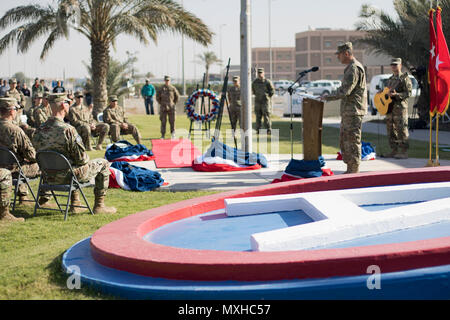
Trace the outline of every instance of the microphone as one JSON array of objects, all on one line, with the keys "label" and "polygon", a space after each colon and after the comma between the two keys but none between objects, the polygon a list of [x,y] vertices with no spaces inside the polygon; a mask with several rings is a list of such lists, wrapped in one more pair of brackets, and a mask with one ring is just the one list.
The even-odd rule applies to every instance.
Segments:
[{"label": "microphone", "polygon": [[299,75],[306,75],[306,74],[311,72],[315,72],[319,70],[319,67],[316,66],[310,69],[306,70],[305,70],[299,73]]}]

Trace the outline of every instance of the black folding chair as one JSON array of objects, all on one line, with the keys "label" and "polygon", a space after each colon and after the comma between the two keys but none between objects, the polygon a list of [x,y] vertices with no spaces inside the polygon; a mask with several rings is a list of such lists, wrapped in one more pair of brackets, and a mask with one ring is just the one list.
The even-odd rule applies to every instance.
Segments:
[{"label": "black folding chair", "polygon": [[[93,216],[93,213],[91,209],[82,189],[82,185],[77,179],[74,173],[71,165],[68,159],[60,153],[53,151],[39,151],[36,155],[36,159],[42,173],[39,184],[38,194],[42,194],[47,191],[51,192],[59,209],[47,208],[41,208],[37,200],[35,203],[34,214],[36,214],[37,209],[41,209],[59,211],[64,214],[64,220],[68,219],[67,218],[72,192],[79,190],[87,206],[72,206],[79,208],[87,208]],[[59,184],[49,183],[47,177],[58,172],[68,172],[70,181],[70,184]],[[67,197],[66,203],[59,203],[57,197]],[[55,194],[55,192],[66,192],[69,194]],[[65,207],[64,210],[60,207]]]},{"label": "black folding chair", "polygon": [[18,170],[17,177],[14,178],[15,174],[13,174],[14,197],[12,203],[12,212],[14,213],[16,205],[18,191],[21,184],[26,184],[33,197],[33,200],[25,200],[23,201],[36,202],[36,197],[29,183],[30,179],[26,177],[23,171],[19,161],[14,153],[10,150],[4,146],[0,146],[0,167],[4,167],[6,168],[16,165]]}]

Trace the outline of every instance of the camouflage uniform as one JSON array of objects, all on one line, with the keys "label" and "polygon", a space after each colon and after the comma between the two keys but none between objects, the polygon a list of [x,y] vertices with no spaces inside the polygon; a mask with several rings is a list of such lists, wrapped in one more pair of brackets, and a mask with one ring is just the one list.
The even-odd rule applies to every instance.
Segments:
[{"label": "camouflage uniform", "polygon": [[[167,117],[169,120],[170,129],[172,136],[175,132],[176,105],[179,99],[179,93],[177,89],[173,85],[169,84],[164,84],[157,92],[156,99],[160,106],[160,118],[161,124],[160,131],[163,138],[166,131],[166,127]],[[166,75],[165,80],[171,80]]]},{"label": "camouflage uniform", "polygon": [[33,119],[35,124],[35,127],[38,128],[48,120],[52,115],[50,105],[44,106],[46,105],[42,104],[34,109],[33,115]]},{"label": "camouflage uniform", "polygon": [[[64,155],[71,163],[76,178],[82,183],[86,183],[95,177],[94,195],[98,196],[105,196],[109,185],[110,165],[108,161],[104,159],[95,159],[90,161],[83,144],[81,138],[78,134],[75,128],[56,117],[52,116],[36,131],[33,141],[37,151],[42,151],[49,150],[58,152]],[[46,177],[47,182],[62,184],[70,182],[68,172],[64,171],[60,171]]]},{"label": "camouflage uniform", "polygon": [[0,207],[8,207],[10,203],[11,194],[12,182],[12,176],[10,171],[6,169],[2,168],[0,168]]},{"label": "camouflage uniform", "polygon": [[[326,97],[326,100],[337,100],[341,99],[340,112],[341,117],[340,138],[340,147],[344,163],[346,163],[348,168],[347,172],[358,172],[361,159],[361,134],[362,120],[367,111],[367,100],[366,77],[364,68],[361,63],[354,59],[347,65],[344,71],[344,75],[341,86],[336,93]],[[338,52],[347,50],[352,48],[351,43],[346,43],[338,48]]]},{"label": "camouflage uniform", "polygon": [[[117,105],[114,109],[110,105],[104,110],[103,117],[105,123],[109,124],[110,130],[111,138],[113,142],[117,142],[120,138],[120,134],[131,134],[138,144],[142,143],[141,142],[141,137],[137,127],[127,121],[124,110],[121,106]],[[128,129],[122,129],[121,125],[125,123],[128,125]],[[114,96],[110,97],[110,102],[116,101],[117,97]]]},{"label": "camouflage uniform", "polygon": [[401,73],[398,75],[394,75],[388,80],[387,87],[393,87],[398,94],[397,96],[392,97],[392,111],[386,115],[386,127],[390,146],[394,154],[399,150],[405,152],[409,148],[408,137],[409,137],[408,124],[408,99],[411,95],[412,91],[412,83],[407,73]]},{"label": "camouflage uniform", "polygon": [[22,92],[18,91],[17,89],[13,89],[8,91],[6,96],[12,98],[16,99],[18,103],[21,107],[22,108],[18,110],[16,114],[16,118],[14,119],[14,123],[22,129],[27,135],[30,139],[32,139],[35,129],[27,125],[22,123],[21,116],[23,113],[24,108],[26,103],[25,98],[25,97]]},{"label": "camouflage uniform", "polygon": [[[230,103],[230,117],[232,126],[236,131],[237,129],[237,125],[236,127],[238,120],[240,126],[242,125],[241,112],[241,99],[240,86],[238,85],[234,85],[228,88],[228,95]],[[232,80],[236,80],[239,78],[235,78]]]},{"label": "camouflage uniform", "polygon": [[[94,136],[99,136],[98,145],[102,144],[107,134],[109,133],[110,127],[107,123],[99,123],[94,119],[92,114],[88,107],[82,104],[78,105],[74,104],[74,105],[70,107],[69,116],[70,125],[74,126],[81,137],[85,146],[86,146],[87,150],[92,150],[90,141],[91,131]],[[95,126],[95,130],[91,130],[91,125]]]},{"label": "camouflage uniform", "polygon": [[[252,90],[255,97],[256,129],[258,133],[261,128],[261,118],[263,118],[265,128],[266,128],[270,134],[271,129],[271,120],[270,118],[272,110],[272,103],[271,98],[274,94],[275,90],[273,84],[269,79],[264,79],[256,78],[252,84]],[[259,68],[257,73],[262,73],[264,69]]]}]

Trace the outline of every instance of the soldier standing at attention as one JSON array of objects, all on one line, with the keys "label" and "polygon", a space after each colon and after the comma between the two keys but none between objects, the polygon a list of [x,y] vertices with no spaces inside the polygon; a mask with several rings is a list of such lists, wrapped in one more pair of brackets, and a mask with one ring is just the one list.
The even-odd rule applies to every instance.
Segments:
[{"label": "soldier standing at attention", "polygon": [[17,110],[16,117],[13,122],[22,129],[26,133],[28,137],[32,138],[35,131],[35,129],[22,122],[21,116],[22,116],[25,105],[26,104],[25,97],[21,91],[17,90],[17,80],[14,78],[9,81],[10,85],[10,89],[6,92],[6,97],[10,97],[16,99],[17,102],[20,108],[21,109]]},{"label": "soldier standing at attention", "polygon": [[328,101],[341,99],[340,112],[341,119],[340,134],[340,146],[343,159],[347,166],[347,171],[344,173],[358,173],[361,159],[361,136],[362,120],[367,111],[367,100],[366,77],[364,68],[360,62],[355,59],[351,41],[339,46],[336,54],[339,60],[342,64],[347,65],[345,69],[341,87],[337,89],[337,93],[321,98]]},{"label": "soldier standing at attention", "polygon": [[175,137],[175,123],[176,105],[178,101],[180,96],[178,91],[170,82],[170,77],[165,75],[165,84],[157,91],[157,95],[156,99],[160,106],[161,135],[161,139],[164,139],[166,130],[166,126],[167,118],[169,118],[169,121],[172,139],[176,138]]},{"label": "soldier standing at attention", "polygon": [[121,106],[118,106],[118,97],[114,95],[109,97],[110,104],[104,111],[104,122],[109,124],[110,128],[111,138],[113,142],[117,142],[120,138],[120,134],[132,134],[134,139],[136,140],[137,144],[141,144],[141,137],[139,131],[136,126],[128,122],[123,109]]},{"label": "soldier standing at attention", "polygon": [[[36,152],[30,140],[23,130],[12,121],[16,116],[18,108],[16,100],[12,98],[0,98],[0,145],[7,148],[14,153],[18,160],[25,176],[32,179],[38,177],[40,174],[40,170],[36,162]],[[25,183],[19,186],[18,194],[19,196],[19,204],[31,204],[31,202],[27,202],[28,198],[28,189]],[[19,168],[15,165],[7,168],[11,171],[14,178],[18,178]],[[43,205],[50,200],[50,196],[44,196],[40,198],[39,203]]]},{"label": "soldier standing at attention", "polygon": [[91,133],[99,137],[97,145],[95,150],[102,150],[102,144],[106,137],[109,132],[110,126],[105,123],[99,123],[94,119],[92,114],[89,108],[83,104],[83,98],[84,96],[82,92],[78,91],[74,93],[75,99],[75,103],[70,107],[69,114],[69,120],[71,125],[75,127],[82,139],[87,151],[92,151],[90,139]]},{"label": "soldier standing at attention", "polygon": [[228,95],[230,103],[230,116],[232,128],[237,131],[237,124],[238,120],[239,122],[240,127],[242,122],[241,119],[241,100],[240,83],[240,79],[238,76],[234,76],[236,77],[233,77],[233,86],[228,87]]},{"label": "soldier standing at attention", "polygon": [[25,218],[17,218],[12,215],[9,211],[10,202],[12,185],[12,176],[10,171],[4,168],[0,168],[0,221],[12,221],[23,222]]},{"label": "soldier standing at attention", "polygon": [[388,80],[387,87],[391,88],[389,95],[392,99],[392,111],[386,114],[386,124],[387,134],[392,151],[390,154],[382,155],[383,157],[401,159],[407,159],[408,157],[407,151],[409,147],[408,136],[409,138],[408,123],[408,99],[412,93],[412,83],[407,73],[402,73],[402,62],[401,58],[394,58],[391,62],[391,66],[393,74]]},{"label": "soldier standing at attention", "polygon": [[[93,210],[94,214],[112,214],[116,212],[116,208],[112,207],[106,207],[104,202],[109,184],[110,166],[109,162],[105,159],[98,159],[90,160],[86,152],[81,138],[74,127],[64,122],[64,119],[69,111],[69,104],[70,102],[65,94],[50,94],[49,100],[52,111],[52,117],[37,130],[33,140],[35,146],[37,151],[49,150],[58,152],[64,155],[70,162],[73,168],[74,174],[80,183],[86,183],[95,177],[95,185],[94,189],[95,201]],[[56,172],[46,177],[49,183],[65,184],[69,183],[68,178],[67,171],[62,172]],[[71,202],[73,206],[80,205],[79,192],[73,192]],[[71,211],[76,211],[76,207],[71,207]]]},{"label": "soldier standing at attention", "polygon": [[259,67],[257,70],[258,75],[256,79],[252,82],[252,90],[255,97],[256,130],[258,135],[261,128],[261,118],[263,118],[265,128],[267,129],[267,134],[270,135],[271,133],[271,119],[270,119],[272,108],[272,103],[271,98],[274,94],[275,91],[272,82],[268,79],[265,78],[264,69]]}]

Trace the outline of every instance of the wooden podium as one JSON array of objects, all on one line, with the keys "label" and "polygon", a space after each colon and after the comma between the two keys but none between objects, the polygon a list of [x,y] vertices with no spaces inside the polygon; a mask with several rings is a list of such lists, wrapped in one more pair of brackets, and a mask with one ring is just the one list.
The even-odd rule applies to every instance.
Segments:
[{"label": "wooden podium", "polygon": [[302,103],[303,132],[303,148],[304,160],[308,161],[317,160],[322,154],[322,123],[324,107],[324,102],[313,99],[305,98]]}]

